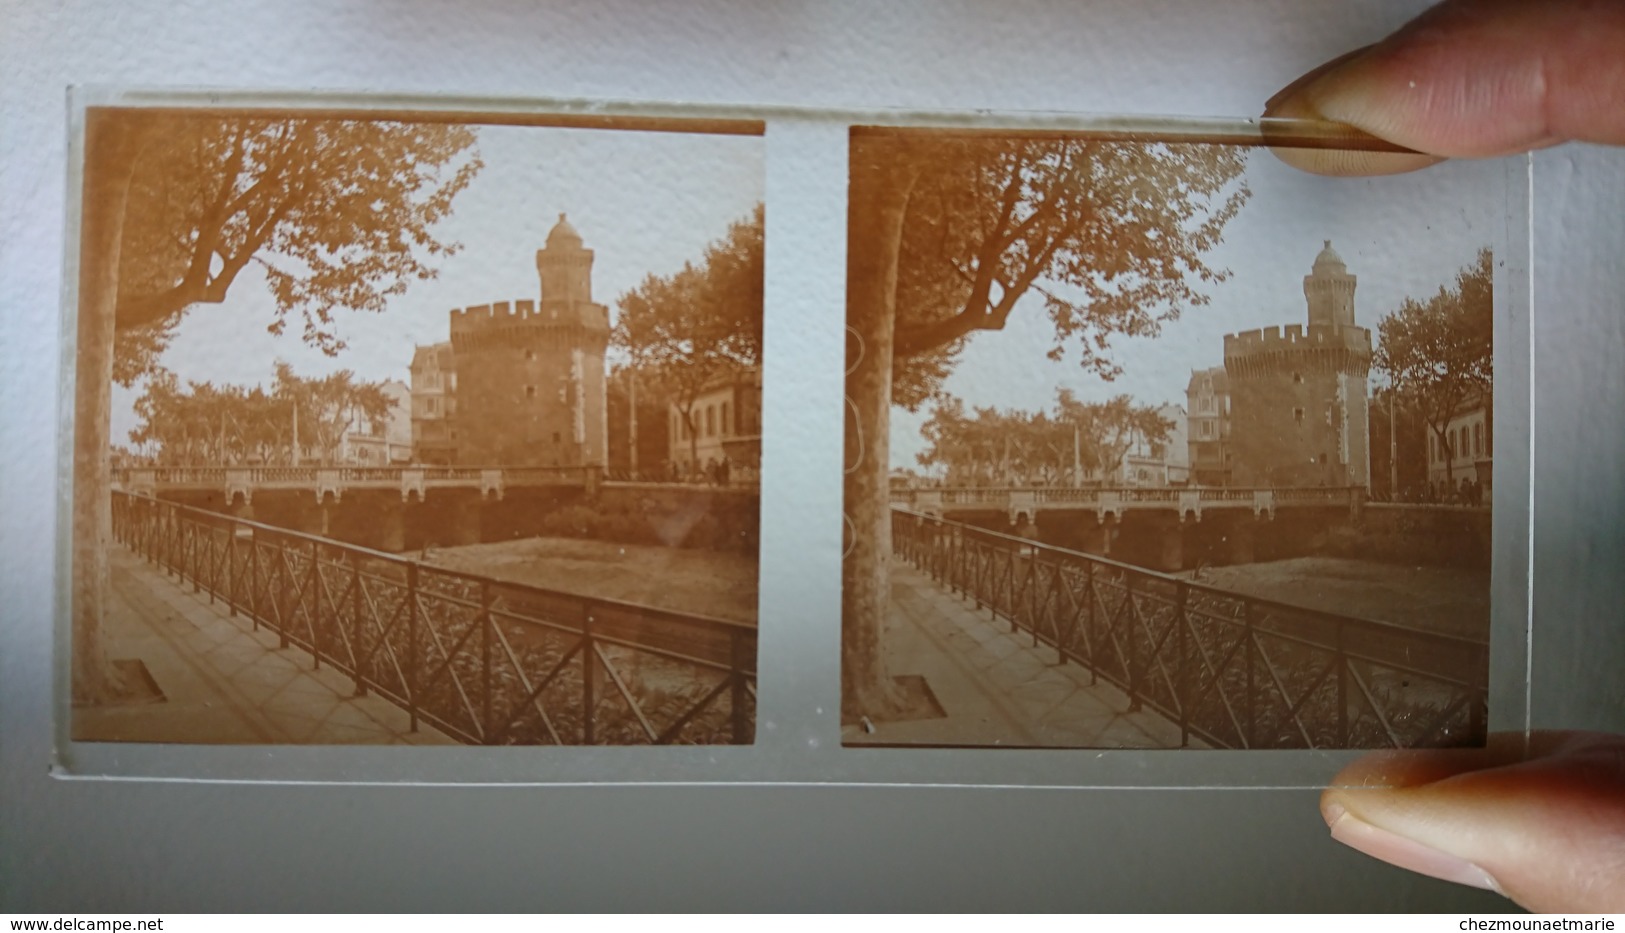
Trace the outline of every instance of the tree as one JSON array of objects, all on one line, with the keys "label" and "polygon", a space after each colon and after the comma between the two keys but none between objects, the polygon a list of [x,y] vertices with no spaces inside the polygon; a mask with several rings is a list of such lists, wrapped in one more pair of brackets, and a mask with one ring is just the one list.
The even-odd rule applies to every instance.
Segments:
[{"label": "tree", "polygon": [[913,408],[933,395],[972,333],[1000,329],[1028,293],[1039,295],[1055,334],[1052,359],[1074,352],[1082,366],[1108,378],[1118,373],[1109,356],[1111,335],[1155,335],[1162,323],[1207,300],[1194,283],[1218,283],[1227,273],[1202,261],[1250,193],[1238,182],[1246,155],[1235,147],[1120,142],[1039,134],[1023,137],[857,128],[851,137],[848,236],[848,352],[845,500],[851,540],[843,566],[843,708],[848,717],[889,715],[903,702],[885,669],[879,636],[889,607],[890,513],[887,496],[889,415],[893,401]]},{"label": "tree", "polygon": [[1079,402],[1070,390],[1062,389],[1057,392],[1055,420],[1071,427],[1078,437],[1079,467],[1087,472],[1104,475],[1121,464],[1126,453],[1137,443],[1160,445],[1166,443],[1174,426],[1152,405],[1135,405],[1128,395],[1118,395],[1105,402]]},{"label": "tree", "polygon": [[[1387,377],[1393,392],[1411,401],[1433,435],[1446,450],[1454,448],[1448,437],[1449,422],[1465,407],[1481,400],[1487,406],[1492,396],[1493,368],[1493,258],[1490,248],[1483,248],[1472,265],[1459,271],[1453,288],[1442,287],[1424,303],[1408,297],[1397,311],[1379,323],[1379,339],[1374,361],[1377,369]],[[1445,458],[1447,480],[1453,483],[1451,456]]]},{"label": "tree", "polygon": [[275,367],[274,398],[296,413],[293,419],[299,426],[299,446],[315,448],[322,463],[332,463],[338,457],[345,433],[355,425],[380,425],[387,419],[392,403],[381,382],[359,382],[352,371],[345,369],[320,378],[305,378],[295,375],[287,362],[278,361]]},{"label": "tree", "polygon": [[276,306],[270,329],[280,332],[292,318],[301,322],[303,339],[331,354],[344,346],[334,327],[337,310],[380,311],[413,281],[435,276],[434,262],[459,248],[431,232],[481,167],[473,129],[445,124],[289,116],[272,113],[91,108],[86,115],[77,333],[73,577],[73,692],[76,702],[104,702],[117,696],[121,685],[105,658],[100,631],[108,594],[108,549],[111,537],[109,440],[112,381],[129,384],[151,368],[189,308],[221,302],[248,263],[259,265]]},{"label": "tree", "polygon": [[287,362],[276,362],[271,393],[262,388],[191,381],[183,391],[173,373],[161,369],[148,376],[145,391],[133,406],[141,422],[130,433],[130,441],[147,449],[156,448],[162,463],[187,465],[236,463],[248,460],[295,462],[296,429],[298,447],[315,450],[321,461],[331,463],[338,457],[345,434],[353,428],[379,426],[387,420],[392,402],[381,382],[359,382],[348,369],[319,378],[298,377]]},{"label": "tree", "polygon": [[677,410],[690,443],[690,463],[696,459],[699,429],[695,414],[696,399],[718,379],[759,365],[763,325],[763,254],[764,210],[758,204],[751,217],[733,223],[724,237],[708,245],[698,264],[687,263],[681,271],[666,277],[650,276],[618,300],[619,312],[612,342],[629,356],[625,369],[634,373],[641,391],[666,396]]},{"label": "tree", "polygon": [[1135,404],[1128,395],[1119,395],[1105,402],[1081,402],[1070,389],[1061,388],[1050,412],[978,408],[967,418],[961,399],[940,395],[931,417],[920,429],[929,446],[915,458],[923,465],[946,467],[950,484],[968,485],[1042,482],[1081,485],[1087,475],[1102,476],[1118,466],[1135,443],[1154,445],[1166,442],[1174,425],[1152,406]]}]

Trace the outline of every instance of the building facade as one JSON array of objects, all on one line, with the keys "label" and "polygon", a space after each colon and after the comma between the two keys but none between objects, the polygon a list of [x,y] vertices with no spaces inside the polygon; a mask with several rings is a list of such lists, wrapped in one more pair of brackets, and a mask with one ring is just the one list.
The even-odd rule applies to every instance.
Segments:
[{"label": "building facade", "polygon": [[1227,486],[1231,480],[1230,458],[1231,408],[1228,378],[1223,366],[1193,371],[1187,389],[1187,454],[1191,484],[1205,486]]},{"label": "building facade", "polygon": [[410,369],[411,414],[410,419],[412,458],[415,462],[434,465],[449,465],[457,462],[456,401],[456,387],[457,375],[451,342],[416,347]]},{"label": "building facade", "polygon": [[1187,415],[1182,407],[1170,404],[1161,406],[1156,412],[1170,425],[1167,435],[1162,440],[1152,441],[1137,433],[1131,440],[1115,467],[1107,472],[1104,478],[1105,484],[1129,487],[1183,486],[1189,484],[1190,472],[1187,438]]},{"label": "building facade", "polygon": [[404,464],[412,461],[414,449],[413,395],[408,386],[399,380],[387,380],[379,387],[389,400],[389,408],[383,420],[371,421],[360,416],[353,418],[341,437],[339,454],[340,462],[360,466],[388,466]]},{"label": "building facade", "polygon": [[1290,325],[1228,335],[1224,339],[1224,364],[1231,404],[1231,480],[1234,485],[1264,487],[1353,486],[1369,488],[1370,472],[1367,382],[1372,359],[1371,331],[1355,324],[1354,299],[1356,280],[1327,240],[1302,286],[1308,306],[1308,325]]},{"label": "building facade", "polygon": [[725,469],[729,482],[754,481],[759,474],[761,450],[761,371],[757,366],[712,380],[696,396],[686,411],[675,402],[668,407],[669,462],[675,478],[717,478],[717,469]]},{"label": "building facade", "polygon": [[1443,438],[1429,428],[1427,432],[1428,478],[1434,498],[1447,501],[1464,498],[1463,481],[1467,483],[1467,498],[1480,497],[1474,504],[1489,501],[1481,497],[1492,487],[1493,439],[1492,430],[1493,422],[1490,406],[1480,399],[1474,399],[1459,407],[1447,423]]},{"label": "building facade", "polygon": [[562,213],[535,258],[541,288],[539,301],[523,300],[468,307],[450,312],[450,341],[456,377],[455,459],[458,463],[509,466],[605,467],[607,460],[608,432],[606,409],[605,351],[610,333],[608,308],[592,301],[591,274],[594,254]]}]

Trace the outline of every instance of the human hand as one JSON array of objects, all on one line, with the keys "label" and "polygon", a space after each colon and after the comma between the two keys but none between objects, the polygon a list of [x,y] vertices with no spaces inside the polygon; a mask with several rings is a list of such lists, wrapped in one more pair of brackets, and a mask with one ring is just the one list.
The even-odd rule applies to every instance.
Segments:
[{"label": "human hand", "polygon": [[[1308,171],[1336,175],[1372,175],[1416,170],[1450,157],[1490,157],[1550,146],[1568,140],[1625,145],[1625,1],[1608,0],[1446,0],[1383,41],[1340,57],[1298,79],[1267,102],[1264,116],[1324,119],[1347,124],[1414,151],[1410,154],[1275,148],[1282,160]],[[1334,838],[1366,854],[1421,873],[1502,892],[1528,910],[1625,912],[1625,737],[1584,733],[1493,736],[1487,751],[1388,751],[1364,757],[1338,775],[1322,796],[1321,809]]]},{"label": "human hand", "polygon": [[1296,80],[1267,103],[1264,116],[1324,119],[1344,123],[1423,154],[1275,149],[1285,161],[1311,172],[1339,175],[1385,174],[1422,168],[1446,157],[1491,157],[1545,147],[1569,140],[1625,145],[1625,3],[1620,0],[1446,0],[1383,41],[1340,57]]},{"label": "human hand", "polygon": [[1430,876],[1498,891],[1531,911],[1608,913],[1625,911],[1625,736],[1577,732],[1493,735],[1486,750],[1385,751],[1368,755],[1339,773],[1321,797],[1321,809],[1335,839],[1383,861]]}]

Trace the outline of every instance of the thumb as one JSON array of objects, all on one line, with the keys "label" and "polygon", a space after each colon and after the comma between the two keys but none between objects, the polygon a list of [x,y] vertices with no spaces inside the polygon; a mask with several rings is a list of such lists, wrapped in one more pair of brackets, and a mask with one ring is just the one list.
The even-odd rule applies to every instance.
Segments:
[{"label": "thumb", "polygon": [[1590,733],[1538,733],[1494,736],[1488,750],[1384,752],[1366,756],[1340,773],[1322,797],[1321,808],[1335,839],[1368,855],[1423,874],[1501,892],[1524,907],[1535,911],[1604,913],[1625,911],[1625,737]]},{"label": "thumb", "polygon": [[1323,119],[1348,124],[1393,143],[1432,155],[1433,159],[1385,154],[1353,159],[1295,151],[1282,154],[1288,162],[1328,174],[1378,174],[1421,167],[1443,157],[1490,157],[1533,149],[1569,140],[1625,145],[1625,2],[1617,0],[1445,0],[1382,42],[1311,71],[1270,100],[1265,116]]}]

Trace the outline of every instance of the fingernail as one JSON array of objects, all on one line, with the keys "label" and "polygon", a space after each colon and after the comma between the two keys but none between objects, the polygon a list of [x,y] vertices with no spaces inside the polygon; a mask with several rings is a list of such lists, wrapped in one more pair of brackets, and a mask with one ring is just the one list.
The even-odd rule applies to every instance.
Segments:
[{"label": "fingernail", "polygon": [[1501,887],[1489,873],[1474,863],[1365,822],[1351,814],[1341,805],[1333,803],[1324,808],[1323,815],[1329,825],[1332,838],[1364,854],[1396,866],[1434,878],[1501,893]]},{"label": "fingernail", "polygon": [[1365,46],[1353,50],[1323,64],[1301,76],[1272,96],[1266,103],[1264,111],[1265,116],[1285,115],[1303,117],[1316,115],[1305,101],[1293,101],[1292,113],[1281,114],[1282,107],[1328,73],[1368,51],[1372,46]]}]

